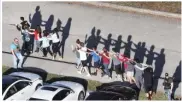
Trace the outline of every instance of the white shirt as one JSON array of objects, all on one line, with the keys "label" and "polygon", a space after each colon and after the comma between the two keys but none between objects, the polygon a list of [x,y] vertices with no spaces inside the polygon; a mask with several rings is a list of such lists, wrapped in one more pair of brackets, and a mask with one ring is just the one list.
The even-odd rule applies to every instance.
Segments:
[{"label": "white shirt", "polygon": [[38,40],[41,41],[42,41],[42,48],[45,48],[50,46],[49,43],[50,39],[46,37],[43,37]]},{"label": "white shirt", "polygon": [[56,43],[60,41],[59,38],[58,38],[56,33],[55,33],[51,35],[51,39],[53,43]]},{"label": "white shirt", "polygon": [[80,54],[80,60],[83,61],[87,60],[87,58],[86,54],[87,48],[85,47],[83,47],[79,50],[78,50]]}]

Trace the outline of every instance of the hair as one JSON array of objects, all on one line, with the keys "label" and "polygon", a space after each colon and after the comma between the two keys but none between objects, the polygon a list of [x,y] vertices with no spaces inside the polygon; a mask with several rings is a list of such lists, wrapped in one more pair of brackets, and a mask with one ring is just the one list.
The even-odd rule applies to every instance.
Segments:
[{"label": "hair", "polygon": [[43,32],[43,36],[47,36],[47,31],[45,29]]},{"label": "hair", "polygon": [[20,17],[20,19],[24,21],[24,17]]},{"label": "hair", "polygon": [[168,73],[165,73],[165,76],[168,76]]},{"label": "hair", "polygon": [[18,40],[18,38],[14,38],[14,42],[16,40]]},{"label": "hair", "polygon": [[134,59],[137,63],[141,63],[139,59],[140,58],[136,58]]},{"label": "hair", "polygon": [[77,39],[76,42],[78,44],[80,44],[81,43],[79,39]]}]

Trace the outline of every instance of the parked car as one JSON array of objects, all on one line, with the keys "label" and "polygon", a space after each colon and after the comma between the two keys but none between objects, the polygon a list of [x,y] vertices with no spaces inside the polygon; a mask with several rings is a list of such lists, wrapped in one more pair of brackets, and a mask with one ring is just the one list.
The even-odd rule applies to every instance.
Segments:
[{"label": "parked car", "polygon": [[75,82],[67,81],[57,81],[53,82],[53,83],[41,86],[32,96],[29,100],[38,100],[45,101],[62,100],[84,100],[85,96],[85,90],[83,86],[83,85],[80,84]]},{"label": "parked car", "polygon": [[2,88],[3,100],[7,100],[11,101],[16,100],[28,100],[38,87],[42,86],[43,84],[42,78],[38,75],[33,73],[25,72],[14,72],[8,75],[3,75],[2,80],[3,78],[2,83]]},{"label": "parked car", "polygon": [[131,84],[128,82],[111,82],[113,83],[108,83],[102,84],[102,85],[97,87],[96,90],[97,91],[90,92],[87,98],[85,99],[88,100],[137,100],[138,98],[139,91],[140,91],[135,84]]}]

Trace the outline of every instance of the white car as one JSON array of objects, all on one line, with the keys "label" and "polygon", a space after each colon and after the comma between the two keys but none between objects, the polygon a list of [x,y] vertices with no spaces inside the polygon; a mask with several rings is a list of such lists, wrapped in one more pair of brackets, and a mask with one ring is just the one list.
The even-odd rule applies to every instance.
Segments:
[{"label": "white car", "polygon": [[83,85],[80,84],[75,82],[65,81],[55,81],[57,82],[53,82],[53,83],[42,86],[37,90],[36,91],[32,96],[30,99],[31,100],[39,100],[44,101],[61,100],[70,100],[68,101],[73,100],[84,100],[85,96],[85,91]]},{"label": "white car", "polygon": [[16,100],[14,101],[19,100],[28,100],[31,96],[36,90],[39,87],[43,85],[43,82],[42,77],[41,77],[38,75],[33,73],[25,72],[14,72],[8,75],[4,75],[2,79],[3,79],[2,82],[2,86],[3,100],[7,100],[11,101]]}]

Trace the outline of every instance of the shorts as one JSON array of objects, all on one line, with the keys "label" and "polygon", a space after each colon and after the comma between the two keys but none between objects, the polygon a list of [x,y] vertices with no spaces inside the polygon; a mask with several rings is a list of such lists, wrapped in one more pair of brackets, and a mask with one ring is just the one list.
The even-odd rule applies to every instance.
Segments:
[{"label": "shorts", "polygon": [[152,85],[147,85],[149,86],[145,86],[145,93],[149,93],[149,91],[152,91]]},{"label": "shorts", "polygon": [[126,74],[128,76],[132,76],[130,77],[134,76],[134,72],[130,71],[127,71]]},{"label": "shorts", "polygon": [[100,62],[98,61],[96,62],[94,62],[94,68],[99,68],[100,66]]},{"label": "shorts", "polygon": [[81,62],[83,67],[87,66],[87,60],[82,60]]}]

